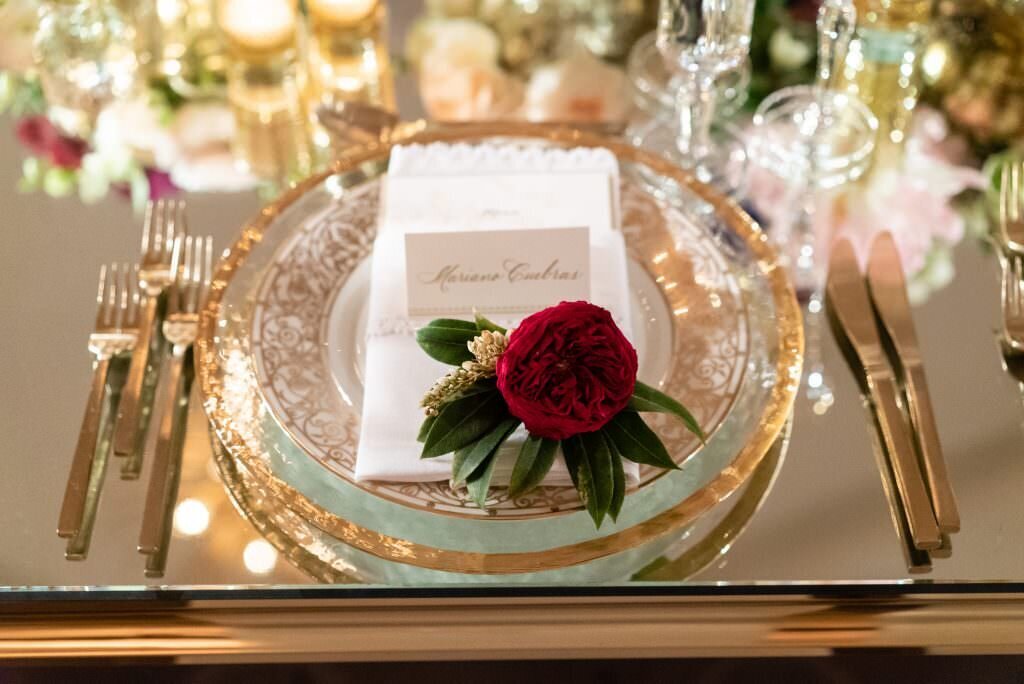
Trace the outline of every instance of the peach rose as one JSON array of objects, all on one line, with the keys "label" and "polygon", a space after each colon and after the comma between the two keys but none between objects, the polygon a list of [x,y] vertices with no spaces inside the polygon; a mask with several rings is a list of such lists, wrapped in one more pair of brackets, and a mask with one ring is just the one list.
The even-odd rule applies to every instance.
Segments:
[{"label": "peach rose", "polygon": [[536,69],[526,88],[525,117],[533,121],[594,121],[611,122],[625,120],[629,111],[630,103],[628,82],[623,71],[600,60],[585,50],[578,50],[568,58]]},{"label": "peach rose", "polygon": [[494,65],[454,66],[441,59],[427,58],[420,73],[420,94],[425,107],[431,117],[438,120],[457,121],[494,119],[514,116],[522,101],[524,87],[520,80],[506,73]]}]

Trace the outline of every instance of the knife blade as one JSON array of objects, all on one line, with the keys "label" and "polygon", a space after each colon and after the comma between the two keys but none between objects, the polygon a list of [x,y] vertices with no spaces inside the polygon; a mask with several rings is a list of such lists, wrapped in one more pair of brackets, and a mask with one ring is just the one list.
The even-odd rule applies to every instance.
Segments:
[{"label": "knife blade", "polygon": [[890,457],[895,484],[901,499],[915,548],[926,550],[938,548],[941,543],[940,533],[917,460],[909,429],[897,399],[898,387],[880,338],[866,283],[860,271],[852,244],[844,239],[837,242],[831,252],[826,288],[828,305],[849,341],[863,369],[867,389],[875,406],[885,442],[886,451]]},{"label": "knife blade", "polygon": [[901,373],[907,400],[908,410],[920,450],[922,466],[931,501],[940,530],[946,533],[957,532],[960,527],[959,513],[942,453],[923,366],[922,357],[908,299],[905,279],[898,251],[892,234],[887,231],[876,236],[871,246],[867,271],[869,291],[877,313],[895,349],[898,358],[897,371]]}]

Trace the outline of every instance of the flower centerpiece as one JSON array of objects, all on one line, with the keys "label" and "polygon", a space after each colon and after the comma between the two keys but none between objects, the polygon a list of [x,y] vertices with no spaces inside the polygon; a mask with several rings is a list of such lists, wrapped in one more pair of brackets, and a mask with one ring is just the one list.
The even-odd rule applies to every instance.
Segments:
[{"label": "flower centerpiece", "polygon": [[478,314],[474,321],[438,318],[417,332],[417,342],[430,357],[455,367],[431,387],[421,402],[427,414],[419,433],[424,459],[453,453],[452,484],[465,484],[473,500],[483,509],[497,459],[498,449],[521,424],[529,434],[520,449],[511,474],[510,495],[517,496],[539,485],[561,452],[574,485],[594,522],[599,528],[606,516],[616,521],[625,497],[625,477],[622,459],[666,469],[678,468],[655,432],[639,417],[644,411],[676,415],[703,442],[704,435],[696,420],[680,402],[637,380],[638,356],[607,310],[587,302],[563,302],[528,316],[511,332]]}]

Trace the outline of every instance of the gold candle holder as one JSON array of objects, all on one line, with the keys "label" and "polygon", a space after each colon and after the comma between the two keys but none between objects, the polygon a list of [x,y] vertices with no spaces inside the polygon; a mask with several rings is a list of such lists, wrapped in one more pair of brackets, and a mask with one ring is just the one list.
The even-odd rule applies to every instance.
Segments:
[{"label": "gold candle holder", "polygon": [[[307,107],[311,113],[321,106],[332,106],[338,103],[355,102],[370,104],[392,111],[396,110],[394,87],[387,46],[385,3],[380,0],[306,0],[309,25]],[[330,142],[326,133],[318,124],[314,129],[314,137],[317,147],[326,148]]]},{"label": "gold candle holder", "polygon": [[234,148],[236,158],[254,175],[283,184],[311,173],[312,165],[307,115],[302,103],[303,77],[297,44],[297,12],[294,0],[221,0],[218,12],[218,23],[227,41],[230,56],[227,74],[228,100],[234,114],[236,125]]}]

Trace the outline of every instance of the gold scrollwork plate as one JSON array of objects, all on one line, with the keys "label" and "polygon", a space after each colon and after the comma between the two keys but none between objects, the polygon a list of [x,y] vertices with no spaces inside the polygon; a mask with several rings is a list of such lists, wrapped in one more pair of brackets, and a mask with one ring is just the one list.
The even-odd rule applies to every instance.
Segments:
[{"label": "gold scrollwork plate", "polygon": [[[749,477],[779,435],[790,410],[799,379],[803,340],[799,313],[792,287],[756,224],[733,203],[664,160],[619,141],[568,129],[530,125],[484,124],[471,128],[421,130],[346,154],[327,172],[308,180],[267,207],[243,229],[241,236],[220,262],[201,320],[197,359],[198,376],[208,416],[229,457],[294,514],[335,538],[373,556],[433,570],[462,573],[507,574],[552,570],[603,559],[640,546],[685,527],[737,490]],[[720,446],[739,439],[710,478],[642,520],[630,520],[607,533],[601,530],[549,547],[490,551],[408,539],[388,532],[387,520],[375,525],[336,514],[320,499],[279,475],[280,464],[289,460],[264,440],[259,423],[271,414],[280,424],[291,420],[281,402],[282,393],[316,395],[323,379],[307,371],[327,368],[315,336],[288,338],[293,345],[310,347],[309,365],[286,369],[266,340],[272,334],[295,334],[279,327],[289,301],[303,303],[302,315],[321,324],[310,329],[322,337],[324,312],[345,274],[370,252],[374,179],[382,173],[392,144],[482,140],[495,138],[541,141],[559,146],[603,146],[617,155],[628,179],[630,169],[642,166],[678,184],[715,218],[718,228],[715,245],[733,250],[726,260],[745,259],[746,266],[716,280],[713,251],[701,256],[701,236],[685,234],[669,200],[645,194],[626,182],[624,227],[631,254],[655,284],[672,318],[672,363],[663,378],[692,388],[694,368],[678,361],[707,355],[708,330],[721,329],[736,351],[723,366],[715,354],[710,355],[725,388],[704,405],[691,390],[681,396],[699,407],[712,425],[735,423],[708,443]],[[335,206],[321,205],[317,211],[343,211],[364,202],[365,208],[342,221],[349,231],[333,237],[344,246],[310,271],[313,279],[288,277],[290,252],[281,236],[316,229],[316,222],[294,220],[295,209],[310,194],[336,183],[345,188]],[[447,514],[488,522],[453,500],[437,499],[439,490],[428,494],[388,491],[366,492],[412,509],[448,507]],[[547,505],[546,515],[574,512],[575,504],[539,499],[507,503],[502,509],[512,525]],[[354,451],[359,417],[350,409],[335,416],[328,407],[322,430],[336,434]],[[221,307],[236,275],[247,270],[261,274],[246,302]],[[657,427],[681,460],[694,452],[664,423]],[[346,455],[317,461],[329,469],[322,476],[345,478]],[[749,393],[757,393],[756,400],[744,400],[744,418],[730,418],[732,403]],[[762,344],[758,364],[747,358],[747,337]],[[287,293],[272,316],[268,295]],[[289,244],[310,248],[317,240],[292,240]],[[259,321],[277,320],[277,329],[260,328]],[[301,444],[293,422],[286,433]],[[254,364],[253,339],[258,341],[260,359]],[[754,291],[758,292],[757,307],[747,308]],[[642,213],[630,220],[629,206]],[[277,248],[260,248],[263,241],[275,244]],[[661,480],[650,475],[645,485]]]}]

